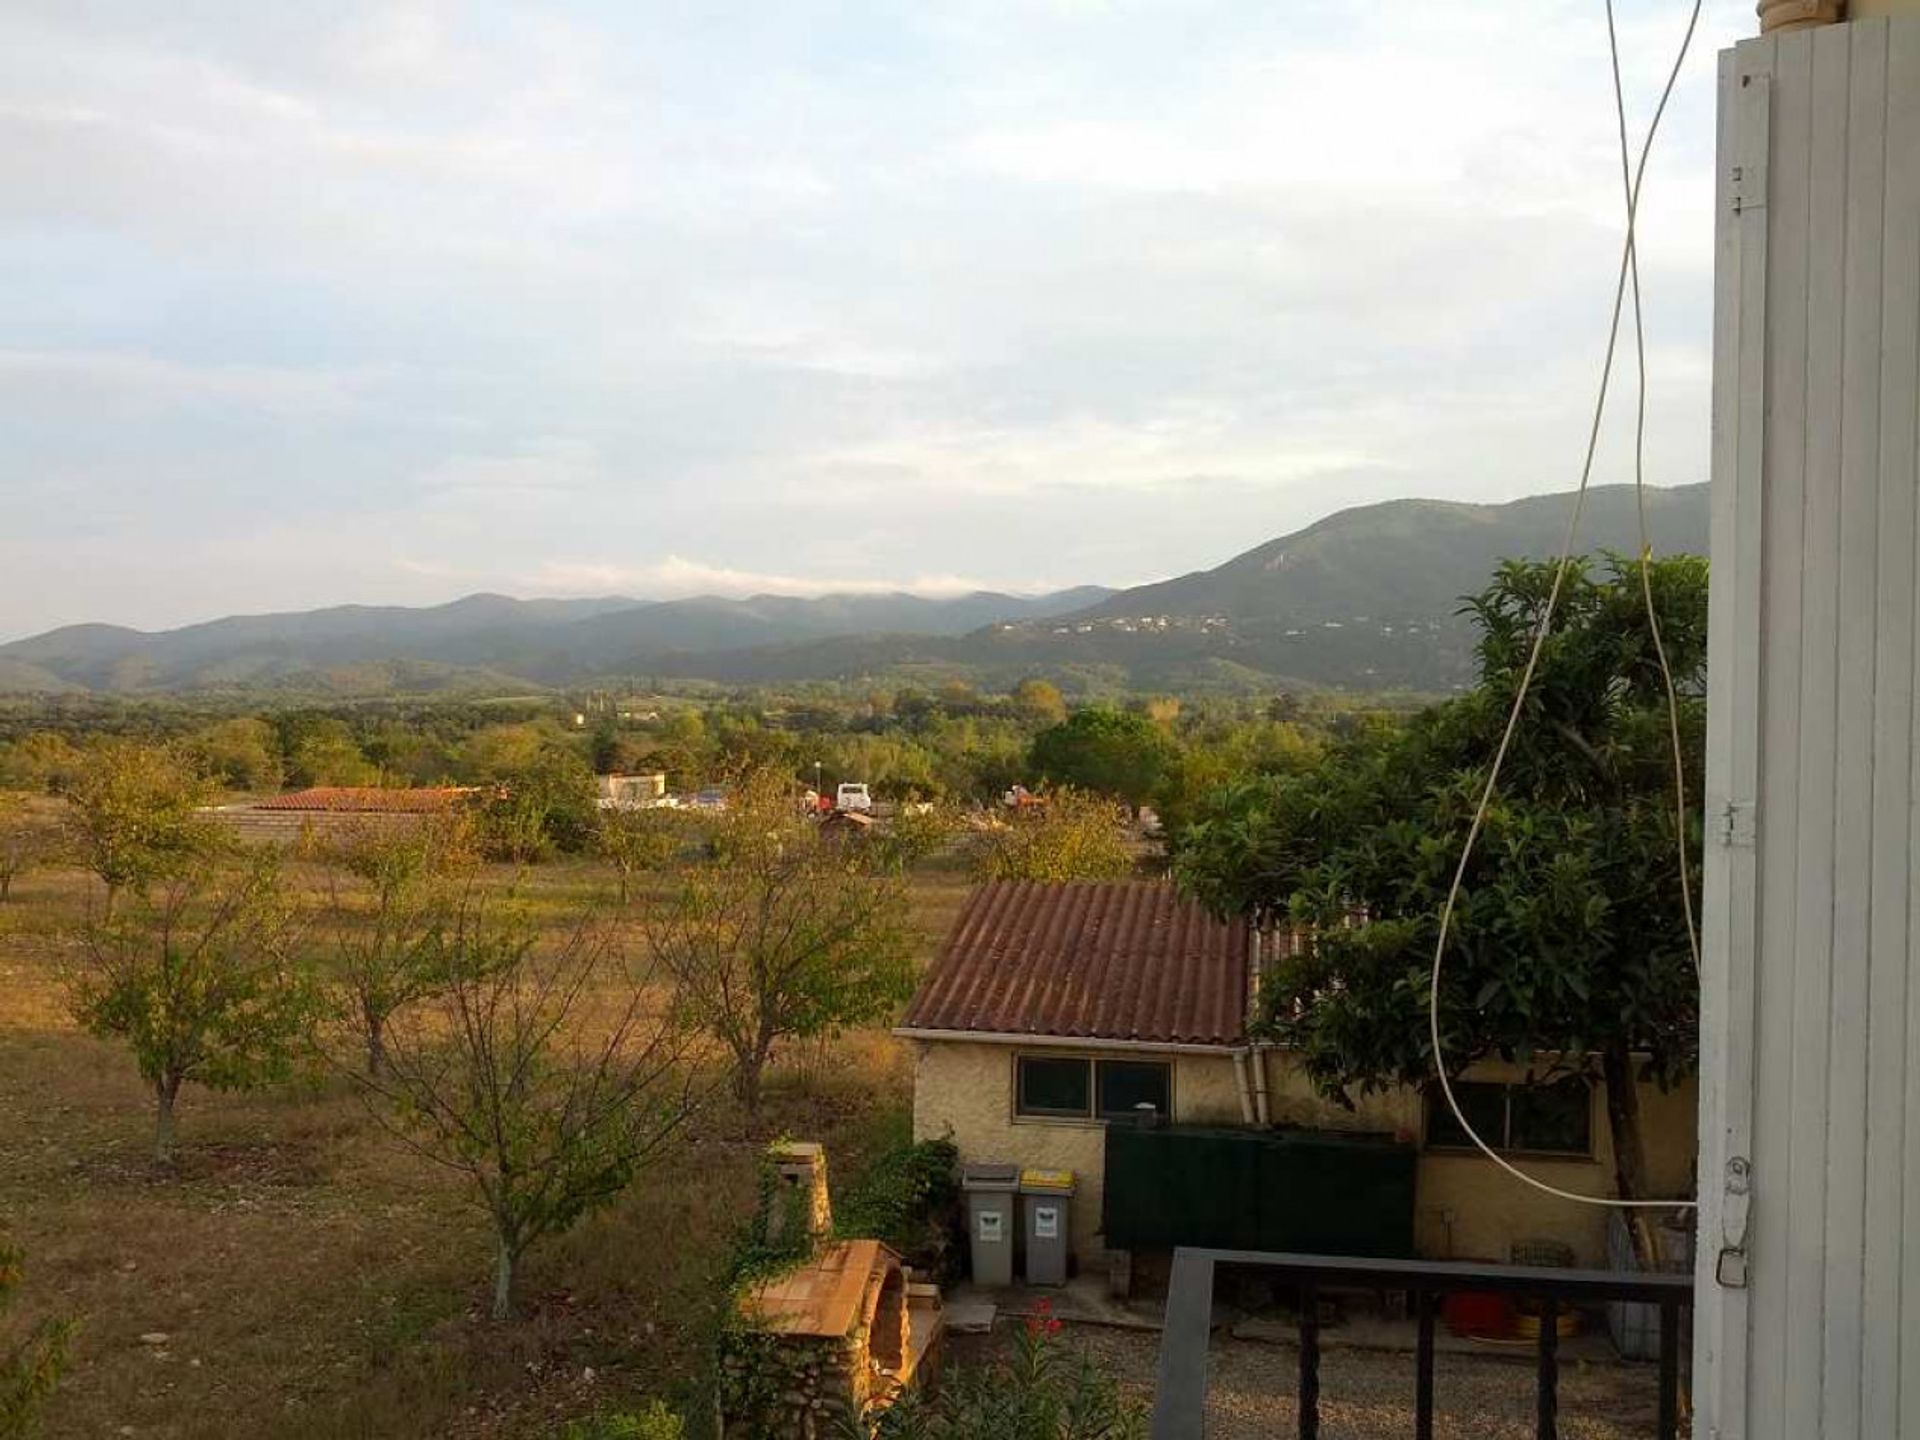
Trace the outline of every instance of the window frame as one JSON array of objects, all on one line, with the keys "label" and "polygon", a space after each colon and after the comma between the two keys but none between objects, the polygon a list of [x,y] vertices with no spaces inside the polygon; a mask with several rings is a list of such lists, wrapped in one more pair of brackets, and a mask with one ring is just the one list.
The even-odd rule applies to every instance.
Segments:
[{"label": "window frame", "polygon": [[[1597,1161],[1593,1108],[1595,1087],[1586,1076],[1570,1075],[1551,1082],[1492,1080],[1454,1080],[1453,1087],[1463,1109],[1467,1108],[1464,1090],[1469,1086],[1479,1089],[1496,1089],[1500,1092],[1501,1122],[1499,1137],[1481,1136],[1496,1153],[1575,1163]],[[1557,1148],[1514,1143],[1514,1095],[1518,1093],[1576,1084],[1583,1090],[1586,1103],[1584,1148]],[[1423,1150],[1445,1155],[1476,1156],[1481,1153],[1468,1136],[1434,1139],[1435,1118],[1442,1115],[1448,1130],[1461,1130],[1437,1084],[1425,1089],[1426,1102]]]},{"label": "window frame", "polygon": [[[1101,1070],[1106,1065],[1150,1066],[1158,1069],[1164,1074],[1166,1103],[1162,1118],[1171,1121],[1175,1097],[1176,1066],[1172,1057],[1113,1055],[1066,1050],[1017,1050],[1012,1059],[1011,1117],[1016,1122],[1055,1123],[1101,1125],[1133,1119],[1133,1115],[1108,1114],[1101,1111]],[[1088,1102],[1085,1109],[1077,1111],[1026,1108],[1023,1080],[1025,1064],[1029,1061],[1074,1062],[1086,1068]]]}]

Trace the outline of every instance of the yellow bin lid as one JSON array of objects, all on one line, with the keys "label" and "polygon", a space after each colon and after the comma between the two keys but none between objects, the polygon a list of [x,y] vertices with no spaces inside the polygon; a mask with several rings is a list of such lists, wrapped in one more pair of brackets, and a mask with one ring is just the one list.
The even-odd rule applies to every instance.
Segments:
[{"label": "yellow bin lid", "polygon": [[1020,1183],[1022,1191],[1055,1191],[1071,1194],[1075,1187],[1075,1175],[1071,1169],[1054,1169],[1028,1168],[1021,1172]]}]

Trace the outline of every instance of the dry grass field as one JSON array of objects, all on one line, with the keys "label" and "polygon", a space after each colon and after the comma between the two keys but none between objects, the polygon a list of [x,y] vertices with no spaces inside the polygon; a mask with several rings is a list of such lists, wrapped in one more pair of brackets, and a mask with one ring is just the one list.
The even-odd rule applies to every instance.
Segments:
[{"label": "dry grass field", "polygon": [[[910,1089],[903,1050],[882,1028],[799,1049],[777,1069],[763,1115],[752,1123],[721,1092],[696,1118],[682,1143],[619,1201],[525,1261],[519,1319],[501,1326],[485,1320],[491,1240],[459,1177],[407,1152],[371,1118],[348,1079],[321,1071],[295,1088],[245,1096],[190,1090],[182,1099],[179,1173],[161,1177],[151,1168],[152,1103],[125,1050],[82,1034],[69,1019],[59,978],[63,931],[84,913],[88,883],[75,872],[32,872],[0,910],[0,1227],[27,1251],[18,1318],[63,1314],[81,1322],[70,1369],[44,1415],[50,1437],[537,1437],[569,1417],[655,1395],[682,1396],[696,1373],[715,1298],[714,1273],[754,1197],[757,1152],[780,1134],[823,1139],[841,1176],[903,1126]],[[567,863],[533,872],[525,893],[542,920],[560,926],[587,900],[611,901],[611,879],[593,866]],[[936,871],[915,879],[914,912],[929,954],[967,893],[962,875]]]}]

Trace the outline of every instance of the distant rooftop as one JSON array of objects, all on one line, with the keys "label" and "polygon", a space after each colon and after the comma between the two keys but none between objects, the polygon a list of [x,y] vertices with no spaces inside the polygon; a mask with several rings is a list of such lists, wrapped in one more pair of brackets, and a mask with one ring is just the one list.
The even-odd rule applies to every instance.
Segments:
[{"label": "distant rooftop", "polygon": [[436,813],[451,809],[461,798],[472,793],[472,787],[436,787],[404,788],[324,786],[309,788],[261,800],[252,808],[264,810],[340,813]]}]

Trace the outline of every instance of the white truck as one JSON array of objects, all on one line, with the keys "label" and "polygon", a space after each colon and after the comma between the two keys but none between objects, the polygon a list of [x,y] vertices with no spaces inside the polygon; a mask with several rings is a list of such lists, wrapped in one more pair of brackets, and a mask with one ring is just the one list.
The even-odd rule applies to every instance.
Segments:
[{"label": "white truck", "polygon": [[873,804],[868,785],[864,783],[842,783],[836,788],[836,809],[845,812],[864,813],[872,811]]}]

